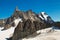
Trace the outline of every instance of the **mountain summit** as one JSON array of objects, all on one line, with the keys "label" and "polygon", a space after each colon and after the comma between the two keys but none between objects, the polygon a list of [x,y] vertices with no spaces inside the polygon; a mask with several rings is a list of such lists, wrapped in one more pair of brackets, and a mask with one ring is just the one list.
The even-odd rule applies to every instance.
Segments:
[{"label": "mountain summit", "polygon": [[[6,19],[4,19],[4,21],[0,21],[0,25],[4,25],[2,26],[3,28],[1,29],[1,31],[4,31],[10,29],[12,27],[13,28],[13,31],[11,31],[12,32],[11,34],[14,34],[11,36],[11,40],[18,40],[22,38],[25,38],[27,36],[31,35],[31,34],[35,33],[37,31],[43,29],[51,27],[55,25],[55,22],[52,20],[52,18],[44,12],[42,12],[40,14],[35,14],[35,12],[32,11],[32,10],[29,10],[25,12],[25,11],[22,11],[18,9],[18,7],[16,7],[16,9],[14,11],[13,15],[11,15],[12,16]],[[57,26],[57,24],[56,25]],[[13,32],[13,31],[15,31]],[[4,22],[4,23],[3,22]],[[8,37],[9,38],[9,37]]]},{"label": "mountain summit", "polygon": [[[36,32],[37,31],[45,28],[52,27],[54,22],[55,22],[51,19],[52,18],[45,13],[45,12],[42,12],[38,15],[38,14],[35,14],[35,12],[32,11],[32,10],[29,10],[25,12],[24,11],[20,11],[18,9],[14,11],[14,14],[9,18],[11,21],[10,21],[7,19],[8,21],[7,22],[9,21],[9,24],[12,26],[12,24],[14,23],[14,28],[16,24],[16,22],[13,22],[14,20],[18,19],[18,18],[22,20],[22,22],[21,21],[18,22],[18,25],[16,27],[13,35],[12,38],[11,38],[12,40],[19,40],[19,39],[27,37],[28,35],[30,35]],[[11,22],[12,24],[10,24]],[[6,29],[8,29],[8,27]],[[17,20],[18,21],[18,20]],[[12,23],[13,22],[13,23]]]},{"label": "mountain summit", "polygon": [[46,22],[51,23],[53,23],[54,22],[51,17],[44,12],[41,12],[39,15],[40,18]]}]

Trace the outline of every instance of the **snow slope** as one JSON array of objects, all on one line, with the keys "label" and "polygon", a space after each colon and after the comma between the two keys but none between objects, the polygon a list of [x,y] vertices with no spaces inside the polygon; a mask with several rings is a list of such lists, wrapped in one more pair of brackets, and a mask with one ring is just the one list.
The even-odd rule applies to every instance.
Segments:
[{"label": "snow slope", "polygon": [[[41,29],[43,30],[39,30],[35,33],[37,33],[35,37],[34,34],[31,35],[21,40],[60,40],[60,30],[55,30],[57,29],[53,30],[52,31],[52,26],[51,28]],[[5,38],[10,38],[13,34],[14,33],[14,29],[15,29],[19,22],[22,22],[22,19],[20,18],[18,18],[14,20],[15,23],[15,27],[12,27],[6,30],[2,31],[1,30],[4,28],[2,27],[3,28],[0,27],[0,40],[8,40]]]},{"label": "snow slope", "polygon": [[14,33],[14,29],[15,29],[19,22],[22,22],[22,19],[20,18],[18,18],[14,20],[15,24],[15,27],[12,27],[6,30],[2,31],[1,31],[3,28],[4,27],[0,28],[0,40],[6,40],[6,38],[10,38],[13,34]]},{"label": "snow slope", "polygon": [[34,37],[32,37],[32,35],[29,36],[21,40],[60,40],[60,30],[58,29],[59,30],[54,29],[56,30],[52,30],[52,28],[45,28],[47,29],[38,30],[42,33]]},{"label": "snow slope", "polygon": [[48,15],[45,14],[45,12],[41,12],[45,20],[47,20]]},{"label": "snow slope", "polygon": [[[41,15],[38,16],[43,20],[47,21],[47,17],[49,16],[47,14],[45,14],[45,12],[41,12]],[[41,16],[41,15],[43,15]],[[43,17],[42,16],[43,16]]]}]

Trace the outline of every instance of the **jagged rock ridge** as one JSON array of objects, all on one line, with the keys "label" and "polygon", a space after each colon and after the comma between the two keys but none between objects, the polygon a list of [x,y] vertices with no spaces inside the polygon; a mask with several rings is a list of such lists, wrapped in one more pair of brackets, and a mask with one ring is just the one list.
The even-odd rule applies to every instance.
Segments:
[{"label": "jagged rock ridge", "polygon": [[[32,10],[29,10],[27,12],[23,12],[23,11],[15,10],[15,11],[12,17],[15,19],[19,17],[19,18],[22,18],[23,22],[19,22],[19,24],[17,25],[17,27],[15,28],[15,31],[13,35],[12,40],[18,40],[32,34],[35,33],[36,31],[41,30],[41,29],[48,28],[48,27],[52,27],[54,22],[51,18],[50,16],[47,15],[46,14],[45,12],[44,13],[42,12],[38,15],[33,12],[32,12]],[[43,17],[41,18],[41,17]],[[42,19],[42,18],[44,18]],[[43,20],[44,19],[44,20]]]},{"label": "jagged rock ridge", "polygon": [[[13,26],[14,28],[15,25],[14,20],[18,18],[21,18],[23,22],[19,22],[19,23],[15,29],[14,33],[11,39],[12,40],[18,40],[25,37],[30,35],[34,33],[39,30],[50,27],[55,26],[55,22],[51,19],[52,18],[45,13],[46,12],[42,12],[39,14],[34,14],[36,13],[31,10],[25,11],[27,12],[21,11],[17,8],[16,8],[12,16],[8,18],[4,21],[4,30],[6,30],[11,27]],[[2,22],[2,24],[3,24],[3,23]],[[57,25],[57,24],[56,23],[56,25]]]}]

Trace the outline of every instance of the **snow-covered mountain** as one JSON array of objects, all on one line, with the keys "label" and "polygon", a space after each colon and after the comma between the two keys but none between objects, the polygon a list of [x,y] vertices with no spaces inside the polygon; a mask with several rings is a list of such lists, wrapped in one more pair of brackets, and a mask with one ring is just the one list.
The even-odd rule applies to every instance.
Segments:
[{"label": "snow-covered mountain", "polygon": [[44,21],[48,23],[53,23],[54,22],[51,17],[44,12],[41,12],[39,15],[40,18]]},{"label": "snow-covered mountain", "polygon": [[[12,38],[10,40],[19,40],[20,38],[25,38],[27,36],[31,35],[31,34],[35,33],[37,31],[43,29],[51,27],[55,25],[54,23],[56,22],[53,21],[51,17],[44,12],[41,12],[40,14],[35,14],[35,12],[32,11],[32,10],[29,10],[25,12],[24,11],[22,11],[17,8],[15,10],[12,16],[8,18],[4,19],[4,21],[2,21],[2,23],[4,25],[3,27],[0,27],[0,33],[1,35],[0,36],[2,36],[2,37],[0,37],[0,40],[9,40],[10,37]],[[0,25],[1,25],[1,21],[0,21]],[[3,36],[2,35],[3,35]]]}]

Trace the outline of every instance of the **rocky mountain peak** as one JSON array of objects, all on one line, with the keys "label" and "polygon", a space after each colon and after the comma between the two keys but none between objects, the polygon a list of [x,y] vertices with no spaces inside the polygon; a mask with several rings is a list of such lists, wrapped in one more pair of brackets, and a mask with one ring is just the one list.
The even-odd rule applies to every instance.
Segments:
[{"label": "rocky mountain peak", "polygon": [[20,11],[18,8],[18,6],[16,6],[15,11]]},{"label": "rocky mountain peak", "polygon": [[[54,23],[54,21],[52,20],[52,18],[49,16],[45,12],[41,12],[40,14],[35,14],[35,12],[32,11],[32,10],[29,10],[25,12],[24,11],[20,11],[17,6],[12,16],[6,19],[5,23],[3,20],[2,23],[3,24],[3,22],[4,22],[4,28],[6,30],[12,27],[15,27],[16,26],[13,36],[12,36],[12,40],[19,40],[20,38],[23,38],[32,34],[35,33],[36,31],[41,30],[41,29],[48,28],[48,27],[52,27],[53,25],[52,23]],[[60,23],[57,24],[57,23],[54,24],[54,26],[60,26]],[[1,23],[0,23],[1,26]],[[1,22],[1,21],[0,22]],[[58,25],[59,24],[59,25]]]},{"label": "rocky mountain peak", "polygon": [[39,18],[44,21],[48,23],[53,23],[54,22],[50,16],[46,13],[45,12],[41,12],[39,15]]},{"label": "rocky mountain peak", "polygon": [[47,13],[45,12],[41,12],[41,14],[47,15]]}]

